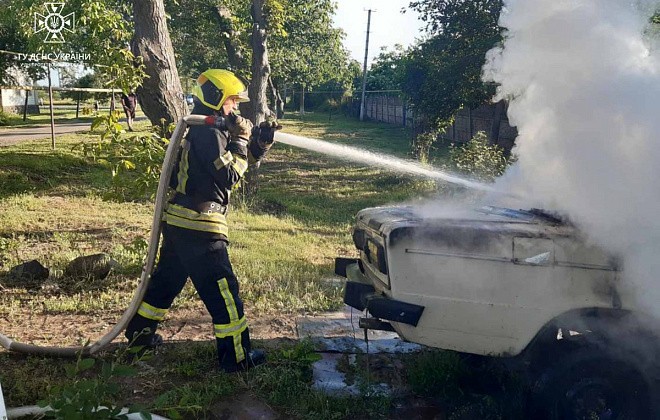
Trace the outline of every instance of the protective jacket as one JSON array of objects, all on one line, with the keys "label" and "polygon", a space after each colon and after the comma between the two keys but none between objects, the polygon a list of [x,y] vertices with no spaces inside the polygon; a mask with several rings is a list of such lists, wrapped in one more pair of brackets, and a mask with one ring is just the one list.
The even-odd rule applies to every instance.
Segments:
[{"label": "protective jacket", "polygon": [[[170,180],[170,187],[176,191],[176,195],[171,199],[165,212],[164,220],[169,225],[204,233],[216,239],[227,240],[228,232],[226,216],[232,190],[244,175],[248,167],[248,162],[257,165],[268,151],[268,147],[261,144],[255,139],[239,138],[230,140],[229,131],[203,126],[192,126],[183,142],[178,162]],[[192,114],[211,115],[214,111],[200,103],[196,103]]]}]

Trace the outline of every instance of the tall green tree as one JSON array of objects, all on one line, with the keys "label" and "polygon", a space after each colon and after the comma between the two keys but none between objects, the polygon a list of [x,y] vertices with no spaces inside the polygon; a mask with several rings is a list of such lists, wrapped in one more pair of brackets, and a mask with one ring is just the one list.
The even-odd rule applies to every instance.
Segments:
[{"label": "tall green tree", "polygon": [[401,90],[405,80],[406,72],[406,68],[408,61],[407,51],[400,44],[396,44],[392,50],[388,51],[387,47],[382,47],[380,53],[374,60],[367,74],[366,87],[367,90]]},{"label": "tall green tree", "polygon": [[[44,43],[44,32],[35,33],[33,27],[34,21],[25,17],[46,13],[44,3],[31,0],[14,0],[4,5],[0,17],[0,38],[7,34],[12,37],[14,42],[4,44],[7,49],[22,53],[37,54],[60,53],[76,53],[89,54],[89,59],[78,63],[94,69],[97,73],[101,74],[104,81],[104,87],[126,90],[141,83],[144,74],[141,60],[133,55],[127,45],[133,32],[132,25],[128,18],[130,14],[127,4],[122,0],[70,0],[65,3],[63,13],[75,12],[76,22],[74,32],[64,32],[66,43]],[[11,66],[33,66],[40,63],[18,63],[14,57]],[[3,64],[0,64],[0,77],[2,77]]]},{"label": "tall green tree", "polygon": [[450,123],[454,114],[463,107],[474,108],[489,101],[495,93],[495,86],[485,83],[480,79],[487,51],[502,41],[502,28],[497,24],[502,8],[502,0],[419,0],[410,2],[410,7],[418,12],[421,19],[426,22],[427,39],[412,49],[409,58],[404,86],[405,91],[422,122],[428,129],[435,130],[443,127]]},{"label": "tall green tree", "polygon": [[271,64],[273,71],[274,93],[279,96],[279,87],[285,84],[291,84],[297,86],[304,86],[308,90],[334,80],[340,81],[342,85],[350,85],[349,56],[342,42],[344,35],[343,30],[333,27],[332,18],[336,9],[335,3],[330,0],[288,0],[284,3],[284,12],[286,19],[283,23],[281,31],[277,31],[271,38]]},{"label": "tall green tree", "polygon": [[[257,9],[261,10],[263,19],[255,19],[253,4],[258,2],[250,0],[168,0],[167,9],[171,16],[172,38],[179,61],[179,70],[192,77],[209,67],[222,67],[227,68],[251,80],[251,84],[256,83],[253,73],[255,60],[260,61],[252,55],[255,49],[253,43],[263,35],[267,36],[267,51],[270,74],[266,87],[269,91],[275,112],[281,113],[282,103],[280,91],[284,84],[300,86],[304,83],[309,89],[332,80],[340,80],[342,85],[350,85],[349,58],[342,44],[343,31],[332,26],[332,16],[336,8],[331,0],[265,0]],[[263,64],[255,67],[261,69]]]}]

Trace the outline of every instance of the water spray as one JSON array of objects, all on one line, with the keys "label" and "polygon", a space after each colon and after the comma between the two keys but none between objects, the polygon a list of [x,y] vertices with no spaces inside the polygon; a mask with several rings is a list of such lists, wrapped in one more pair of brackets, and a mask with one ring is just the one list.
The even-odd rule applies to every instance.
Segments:
[{"label": "water spray", "polygon": [[424,166],[418,163],[397,158],[378,154],[353,147],[331,143],[324,141],[285,133],[277,132],[274,139],[278,142],[354,162],[367,164],[372,166],[376,166],[397,172],[410,174],[443,181],[476,190],[491,192],[500,192],[488,185],[463,178],[457,175]]}]

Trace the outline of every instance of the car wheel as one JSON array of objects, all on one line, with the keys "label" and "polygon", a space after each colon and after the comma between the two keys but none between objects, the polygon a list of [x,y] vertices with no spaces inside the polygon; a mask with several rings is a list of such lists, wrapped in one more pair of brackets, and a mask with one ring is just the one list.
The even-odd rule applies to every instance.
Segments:
[{"label": "car wheel", "polygon": [[645,420],[652,419],[650,394],[648,384],[640,370],[636,368],[633,361],[627,361],[619,357],[614,357],[592,348],[585,348],[571,353],[545,369],[533,382],[530,393],[529,410],[529,418],[548,420]]}]

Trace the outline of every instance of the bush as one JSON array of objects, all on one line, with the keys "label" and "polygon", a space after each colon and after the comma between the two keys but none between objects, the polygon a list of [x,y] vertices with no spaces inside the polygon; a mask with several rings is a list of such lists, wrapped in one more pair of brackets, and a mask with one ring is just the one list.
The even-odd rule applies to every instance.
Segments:
[{"label": "bush", "polygon": [[498,177],[502,175],[505,171],[515,160],[515,156],[506,157],[504,149],[496,145],[489,144],[487,135],[483,132],[478,132],[471,140],[464,144],[460,145],[451,144],[449,150],[450,169],[468,176],[475,179],[487,182],[492,182]]},{"label": "bush", "polygon": [[[90,371],[96,365],[96,359],[90,358],[83,358],[80,353],[75,365],[69,365],[65,367],[67,377],[71,382],[63,386],[57,385],[49,388],[50,396],[47,400],[39,401],[39,407],[49,407],[44,415],[46,418],[60,420],[76,419],[87,420],[105,419],[114,420],[127,420],[127,415],[121,413],[124,401],[120,398],[121,390],[119,379],[123,376],[136,376],[136,370],[131,366],[119,364],[115,361],[103,361],[100,373]],[[144,406],[134,405],[129,408],[128,413],[140,413],[141,418],[151,419],[151,415],[146,411]],[[129,353],[134,354],[142,349],[138,347],[118,352],[117,360],[124,358]],[[141,360],[146,360],[151,356],[146,354]]]},{"label": "bush", "polygon": [[0,126],[5,126],[9,125],[9,116],[0,109]]},{"label": "bush", "polygon": [[91,126],[92,130],[102,127],[101,142],[81,145],[84,155],[98,162],[107,163],[111,166],[112,174],[112,191],[104,195],[104,198],[122,201],[137,199],[153,198],[158,185],[162,166],[169,140],[165,136],[173,130],[174,124],[161,127],[152,127],[152,133],[145,135],[121,136],[124,132],[118,121],[121,115],[121,111],[115,111],[109,115],[102,115],[96,118]]}]

